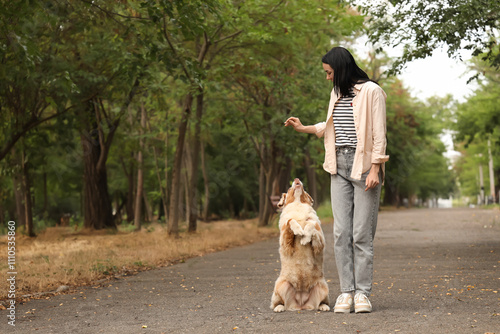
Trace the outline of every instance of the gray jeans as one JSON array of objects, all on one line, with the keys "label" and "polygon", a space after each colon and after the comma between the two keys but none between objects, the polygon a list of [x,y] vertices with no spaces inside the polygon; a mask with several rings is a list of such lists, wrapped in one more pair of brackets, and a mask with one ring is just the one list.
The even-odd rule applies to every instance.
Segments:
[{"label": "gray jeans", "polygon": [[331,175],[331,196],[334,221],[334,246],[336,263],[339,276],[341,292],[361,292],[368,296],[371,294],[373,277],[373,241],[376,229],[381,187],[381,174],[380,183],[377,187],[365,191],[365,181],[369,171],[363,174],[361,180],[355,180],[350,177],[355,152],[346,152],[338,151],[337,156],[337,175]]}]

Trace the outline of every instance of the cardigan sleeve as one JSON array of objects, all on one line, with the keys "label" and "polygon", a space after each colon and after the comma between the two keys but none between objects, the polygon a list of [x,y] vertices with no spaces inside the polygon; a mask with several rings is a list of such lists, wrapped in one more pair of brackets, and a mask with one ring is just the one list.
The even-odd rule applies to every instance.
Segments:
[{"label": "cardigan sleeve", "polygon": [[386,147],[387,143],[386,136],[386,95],[380,87],[376,87],[378,88],[373,91],[372,113],[373,125],[372,131],[373,137],[373,146],[371,160],[372,164],[380,164],[389,160],[389,156],[386,153]]},{"label": "cardigan sleeve", "polygon": [[314,125],[316,132],[315,133],[318,138],[320,138],[324,136],[324,134],[326,127],[326,122],[321,122]]}]

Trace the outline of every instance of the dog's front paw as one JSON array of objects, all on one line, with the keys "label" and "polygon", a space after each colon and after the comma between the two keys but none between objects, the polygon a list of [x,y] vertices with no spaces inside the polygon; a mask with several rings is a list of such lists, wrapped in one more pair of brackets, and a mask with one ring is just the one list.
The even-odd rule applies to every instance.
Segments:
[{"label": "dog's front paw", "polygon": [[277,305],[274,309],[273,311],[277,313],[279,313],[285,311],[285,309],[284,305],[280,304],[281,305]]},{"label": "dog's front paw", "polygon": [[314,234],[315,230],[314,223],[309,223],[305,226],[304,231],[304,235],[302,239],[301,240],[301,244],[304,245],[309,244],[307,243],[311,242],[312,236]]},{"label": "dog's front paw", "polygon": [[330,311],[330,307],[326,304],[321,304],[318,309],[320,311],[326,311],[324,312]]},{"label": "dog's front paw", "polygon": [[304,234],[300,241],[300,243],[303,245],[307,245],[310,241],[311,243],[311,236],[306,234]]},{"label": "dog's front paw", "polygon": [[304,235],[304,231],[300,225],[296,220],[292,219],[291,219],[289,223],[290,227],[294,234],[295,235],[299,236],[303,236]]}]

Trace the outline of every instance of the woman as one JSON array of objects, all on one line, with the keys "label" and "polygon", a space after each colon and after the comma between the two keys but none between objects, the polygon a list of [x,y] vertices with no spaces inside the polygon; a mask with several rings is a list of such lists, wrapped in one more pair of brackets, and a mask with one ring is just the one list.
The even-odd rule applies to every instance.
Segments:
[{"label": "woman", "polygon": [[340,282],[341,293],[337,299],[334,309],[335,313],[372,312],[372,306],[368,298],[371,294],[373,277],[373,241],[376,228],[381,186],[384,175],[384,163],[390,158],[385,154],[386,146],[386,94],[375,82],[370,80],[365,72],[358,67],[349,51],[341,47],[335,47],[322,57],[323,68],[326,73],[326,79],[333,82],[333,86],[326,121],[314,125],[304,126],[298,118],[292,117],[286,120],[285,126],[291,126],[298,132],[316,134],[319,138],[324,136],[325,152],[324,169],[331,174],[331,196],[334,221],[334,246],[336,263]]}]

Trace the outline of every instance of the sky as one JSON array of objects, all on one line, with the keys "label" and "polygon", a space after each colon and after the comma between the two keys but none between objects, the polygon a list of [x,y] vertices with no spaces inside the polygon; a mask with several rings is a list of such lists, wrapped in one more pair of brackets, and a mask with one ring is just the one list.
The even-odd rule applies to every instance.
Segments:
[{"label": "sky", "polygon": [[474,74],[468,71],[466,61],[470,59],[470,54],[463,52],[464,62],[453,58],[449,58],[446,52],[442,50],[436,50],[432,56],[424,59],[415,60],[408,64],[406,69],[399,76],[403,81],[406,87],[408,87],[412,95],[421,99],[425,100],[433,96],[438,96],[443,97],[450,93],[458,102],[465,102],[472,93],[476,87],[474,83],[467,84],[467,80]]}]

